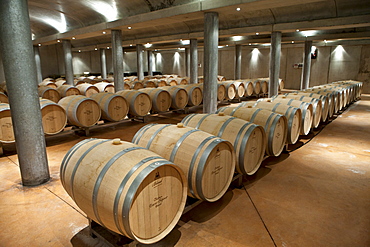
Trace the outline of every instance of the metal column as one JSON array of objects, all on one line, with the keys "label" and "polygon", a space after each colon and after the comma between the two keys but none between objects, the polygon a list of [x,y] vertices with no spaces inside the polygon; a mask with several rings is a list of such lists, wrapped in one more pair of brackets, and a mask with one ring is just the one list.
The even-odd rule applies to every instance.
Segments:
[{"label": "metal column", "polygon": [[240,45],[236,45],[235,48],[235,78],[236,80],[241,79],[241,62],[242,52],[242,48],[241,50],[242,46]]},{"label": "metal column", "polygon": [[217,79],[218,73],[218,34],[219,24],[218,13],[214,12],[205,13],[204,30],[204,80],[203,103],[203,113],[215,113],[217,109],[217,91],[218,83]]},{"label": "metal column", "polygon": [[152,50],[147,50],[148,62],[148,75],[151,76],[153,75],[153,54]]},{"label": "metal column", "polygon": [[197,39],[190,39],[190,84],[193,84],[198,83],[198,50]]},{"label": "metal column", "polygon": [[307,41],[307,40],[305,41],[304,56],[303,68],[302,73],[300,90],[309,88],[310,77],[311,59],[311,53],[312,45],[312,41]]},{"label": "metal column", "polygon": [[112,30],[111,34],[112,36],[112,53],[113,63],[114,83],[115,91],[117,92],[123,90],[124,90],[123,61],[122,39],[122,31],[120,30]]},{"label": "metal column", "polygon": [[101,64],[101,75],[102,79],[106,79],[107,77],[107,73],[106,56],[106,50],[104,48],[100,48],[100,52]]},{"label": "metal column", "polygon": [[190,50],[189,48],[185,48],[185,75],[186,77],[190,77]]},{"label": "metal column", "polygon": [[64,56],[65,68],[65,76],[67,84],[72,85],[74,85],[73,63],[72,60],[72,52],[71,41],[69,40],[64,40],[62,41],[63,47]]},{"label": "metal column", "polygon": [[142,80],[144,79],[143,62],[143,46],[142,44],[138,44],[136,45],[137,57],[137,74],[138,80]]},{"label": "metal column", "polygon": [[12,120],[22,180],[23,185],[28,186],[34,186],[47,182],[50,178],[47,158],[45,141],[42,124],[40,106],[37,88],[37,81],[35,61],[33,50],[27,1],[25,0],[14,0],[10,1],[0,1],[0,52],[2,56],[5,78],[7,82],[7,86],[9,101],[11,108]]},{"label": "metal column", "polygon": [[42,82],[43,78],[42,78],[41,61],[39,49],[39,46],[33,46],[34,52],[35,61],[36,65],[37,77],[37,83],[38,83]]},{"label": "metal column", "polygon": [[271,37],[270,59],[269,78],[269,82],[268,97],[270,97],[274,96],[278,94],[279,78],[280,67],[281,47],[281,32],[277,31],[273,31]]}]

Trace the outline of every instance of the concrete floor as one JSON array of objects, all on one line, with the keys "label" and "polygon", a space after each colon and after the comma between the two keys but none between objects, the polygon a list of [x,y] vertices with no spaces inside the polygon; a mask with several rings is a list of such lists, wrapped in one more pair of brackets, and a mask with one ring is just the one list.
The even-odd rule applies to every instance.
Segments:
[{"label": "concrete floor", "polygon": [[[177,226],[164,240],[150,246],[234,246],[301,246],[350,246],[363,247],[370,246],[370,95],[363,95],[362,100],[353,104],[329,124],[321,127],[308,137],[304,138],[288,152],[283,153],[279,158],[267,158],[256,175],[243,179],[243,187],[230,189],[222,199],[214,203],[202,203],[183,216]],[[14,145],[5,145],[5,155],[0,157],[0,246],[10,247],[17,246],[105,246],[101,240],[91,238],[87,227],[88,220],[63,189],[59,179],[59,169],[61,161],[67,151],[76,143],[86,138],[71,131],[47,138],[47,150],[52,181],[40,186],[28,188],[21,186],[17,155],[14,154]],[[120,138],[129,142],[138,129],[146,124],[138,122],[125,121],[120,123],[93,128],[90,137],[99,138]],[[164,115],[149,117],[150,122],[165,123],[178,123],[185,115],[169,113]]]}]

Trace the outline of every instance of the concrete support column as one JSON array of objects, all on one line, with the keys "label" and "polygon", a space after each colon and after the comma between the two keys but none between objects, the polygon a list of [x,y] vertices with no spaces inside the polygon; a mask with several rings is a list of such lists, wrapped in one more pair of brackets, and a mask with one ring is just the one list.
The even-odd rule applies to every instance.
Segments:
[{"label": "concrete support column", "polygon": [[72,58],[72,50],[71,41],[69,40],[64,40],[62,41],[63,47],[64,56],[65,68],[65,76],[67,84],[72,85],[74,85],[73,63]]},{"label": "concrete support column", "polygon": [[137,57],[137,74],[138,80],[143,80],[144,78],[143,61],[143,46],[142,44],[138,44],[136,45]]},{"label": "concrete support column", "polygon": [[28,186],[34,186],[47,182],[50,178],[47,158],[45,141],[42,124],[40,106],[37,87],[37,81],[35,61],[33,50],[27,1],[25,0],[14,0],[10,1],[0,1],[0,52],[2,58],[9,99],[11,110],[13,127],[16,141],[16,146],[23,185]]},{"label": "concrete support column", "polygon": [[197,39],[190,39],[190,84],[193,84],[198,83],[198,45]]},{"label": "concrete support column", "polygon": [[153,75],[153,54],[152,50],[148,50],[147,52],[148,60],[148,75],[151,76]]},{"label": "concrete support column", "polygon": [[242,48],[241,50],[242,46],[240,45],[236,45],[235,48],[235,78],[236,80],[241,79],[241,62],[242,52]]},{"label": "concrete support column", "polygon": [[112,30],[111,35],[112,33],[112,48],[113,66],[114,80],[115,92],[119,91],[124,90],[123,61],[122,37],[122,31],[120,30]]},{"label": "concrete support column", "polygon": [[203,103],[203,113],[215,113],[217,109],[217,93],[218,83],[217,79],[218,73],[218,50],[219,22],[218,13],[214,12],[205,12],[204,31],[204,80]]},{"label": "concrete support column", "polygon": [[106,52],[105,48],[100,48],[100,52],[101,64],[100,62],[101,68],[101,75],[102,79],[106,79],[107,77],[107,73],[106,56]]},{"label": "concrete support column", "polygon": [[269,78],[269,82],[268,97],[270,97],[274,96],[278,94],[279,78],[280,67],[281,47],[281,39],[282,33],[278,31],[273,31],[271,37],[270,59]]},{"label": "concrete support column", "polygon": [[185,75],[186,77],[190,77],[190,50],[189,48],[185,48]]},{"label": "concrete support column", "polygon": [[312,41],[307,41],[307,40],[305,41],[304,54],[303,68],[302,73],[300,90],[309,88],[310,77],[311,59],[311,53],[312,45]]},{"label": "concrete support column", "polygon": [[37,79],[37,83],[38,83],[42,82],[43,78],[42,78],[41,61],[39,49],[39,46],[33,46],[34,52],[35,61],[36,65]]}]

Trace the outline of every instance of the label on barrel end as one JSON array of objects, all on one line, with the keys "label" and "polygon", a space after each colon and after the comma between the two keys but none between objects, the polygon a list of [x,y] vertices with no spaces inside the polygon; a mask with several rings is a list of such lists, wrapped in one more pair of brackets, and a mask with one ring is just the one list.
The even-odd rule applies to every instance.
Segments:
[{"label": "label on barrel end", "polygon": [[167,197],[169,196],[158,196],[160,197],[155,197],[154,200],[154,202],[149,204],[149,208],[155,207],[156,208],[162,205],[163,201],[169,198]]}]

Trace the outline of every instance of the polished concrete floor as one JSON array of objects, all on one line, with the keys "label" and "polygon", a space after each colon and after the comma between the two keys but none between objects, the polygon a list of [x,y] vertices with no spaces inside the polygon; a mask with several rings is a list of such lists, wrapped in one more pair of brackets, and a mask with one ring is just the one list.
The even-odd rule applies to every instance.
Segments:
[{"label": "polished concrete floor", "polygon": [[[363,247],[370,246],[370,95],[363,95],[362,100],[355,102],[329,123],[321,126],[309,136],[301,139],[299,143],[277,158],[267,158],[255,176],[244,178],[242,187],[234,186],[216,203],[202,203],[184,215],[175,228],[166,238],[153,246],[206,246],[250,246],[315,247],[320,246]],[[61,134],[47,138],[47,149],[50,171],[52,179],[46,184],[36,187],[22,187],[17,157],[13,145],[4,145],[4,155],[0,157],[0,246],[8,247],[19,246],[107,246],[99,239],[94,239],[89,236],[88,220],[63,189],[59,179],[59,169],[61,161],[67,151],[76,143],[86,138],[71,131],[67,131]],[[90,135],[95,138],[120,138],[129,142],[137,130],[146,124],[139,122],[124,121],[117,124],[110,124],[93,128]],[[165,123],[177,123],[186,115],[173,113],[149,117],[148,122]],[[143,246],[132,242],[130,245]]]}]

